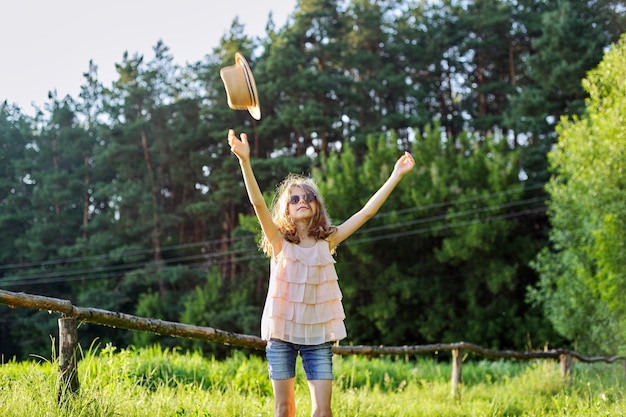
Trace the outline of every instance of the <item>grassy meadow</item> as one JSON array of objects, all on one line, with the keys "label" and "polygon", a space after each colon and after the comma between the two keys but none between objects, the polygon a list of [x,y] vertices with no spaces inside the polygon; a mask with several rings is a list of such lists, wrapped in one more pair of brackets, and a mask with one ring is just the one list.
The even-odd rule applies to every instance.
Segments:
[{"label": "grassy meadow", "polygon": [[[247,356],[233,348],[233,357],[220,361],[197,354],[166,350],[156,347],[148,349],[117,349],[111,345],[82,352],[78,368],[80,390],[60,405],[57,398],[57,361],[40,358],[22,362],[11,361],[0,366],[0,415],[4,417],[86,417],[115,416],[131,417],[230,416],[272,416],[273,398],[264,358],[259,356]],[[335,378],[333,396],[333,412],[336,417],[420,416],[626,416],[626,374],[623,364],[574,364],[571,381],[567,383],[560,375],[559,364],[554,361],[514,362],[508,361],[467,360],[463,366],[463,383],[460,398],[451,398],[450,362],[425,355],[412,358],[365,358],[357,356],[334,357]],[[296,386],[298,417],[311,415],[308,389],[300,366]]]}]

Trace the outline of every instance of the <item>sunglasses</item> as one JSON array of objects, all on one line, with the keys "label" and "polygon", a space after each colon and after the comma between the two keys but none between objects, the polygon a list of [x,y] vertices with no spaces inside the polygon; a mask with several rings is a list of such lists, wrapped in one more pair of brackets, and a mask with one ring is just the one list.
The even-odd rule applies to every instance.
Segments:
[{"label": "sunglasses", "polygon": [[289,203],[294,205],[299,203],[302,198],[306,203],[310,203],[316,199],[316,195],[313,193],[307,193],[303,195],[291,195],[289,201]]}]

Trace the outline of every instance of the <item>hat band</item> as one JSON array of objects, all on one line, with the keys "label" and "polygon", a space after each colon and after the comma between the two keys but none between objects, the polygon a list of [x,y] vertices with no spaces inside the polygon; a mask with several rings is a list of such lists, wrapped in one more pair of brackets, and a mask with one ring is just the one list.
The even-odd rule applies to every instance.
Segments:
[{"label": "hat band", "polygon": [[254,93],[249,75],[246,67],[242,65],[244,75],[249,92],[250,96],[252,100],[252,104],[251,107],[255,106],[257,102],[257,99]]}]

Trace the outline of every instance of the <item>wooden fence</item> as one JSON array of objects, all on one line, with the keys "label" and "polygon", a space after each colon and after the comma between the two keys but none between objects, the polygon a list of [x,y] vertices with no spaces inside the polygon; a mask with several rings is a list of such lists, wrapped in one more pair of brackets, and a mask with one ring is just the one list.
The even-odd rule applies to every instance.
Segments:
[{"label": "wooden fence", "polygon": [[[0,290],[0,302],[11,307],[22,307],[59,312],[61,316],[58,321],[59,327],[59,400],[62,401],[67,393],[77,392],[79,385],[77,371],[76,350],[78,346],[77,330],[79,322],[88,322],[123,329],[149,332],[162,335],[197,339],[264,351],[266,342],[258,337],[230,332],[209,327],[196,326],[92,308],[77,307],[67,300]],[[626,357],[622,356],[605,357],[601,356],[589,357],[574,351],[563,349],[532,351],[492,350],[468,342],[458,342],[447,344],[440,343],[436,344],[405,346],[333,346],[333,353],[339,355],[393,356],[412,355],[445,351],[450,351],[452,356],[451,393],[454,398],[460,394],[459,387],[462,382],[462,364],[463,352],[468,352],[491,359],[515,359],[519,360],[548,359],[559,360],[562,374],[565,379],[570,379],[573,360],[589,363],[603,362],[608,364],[623,360],[626,373]]]}]

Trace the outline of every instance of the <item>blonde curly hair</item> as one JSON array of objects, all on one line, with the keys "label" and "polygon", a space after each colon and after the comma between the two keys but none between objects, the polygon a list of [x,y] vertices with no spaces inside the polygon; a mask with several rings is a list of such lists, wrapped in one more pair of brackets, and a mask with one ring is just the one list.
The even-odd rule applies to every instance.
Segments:
[{"label": "blonde curly hair", "polygon": [[[315,195],[315,199],[317,203],[317,210],[310,220],[309,225],[309,235],[313,237],[317,240],[323,240],[336,231],[336,227],[332,226],[323,200],[315,183],[311,178],[301,175],[291,173],[279,184],[270,208],[270,213],[273,221],[286,241],[297,244],[300,242],[295,223],[289,215],[289,201],[292,189],[298,187],[302,188],[305,193],[311,193]],[[271,244],[264,234],[259,244],[262,250],[270,256],[274,256]]]}]

